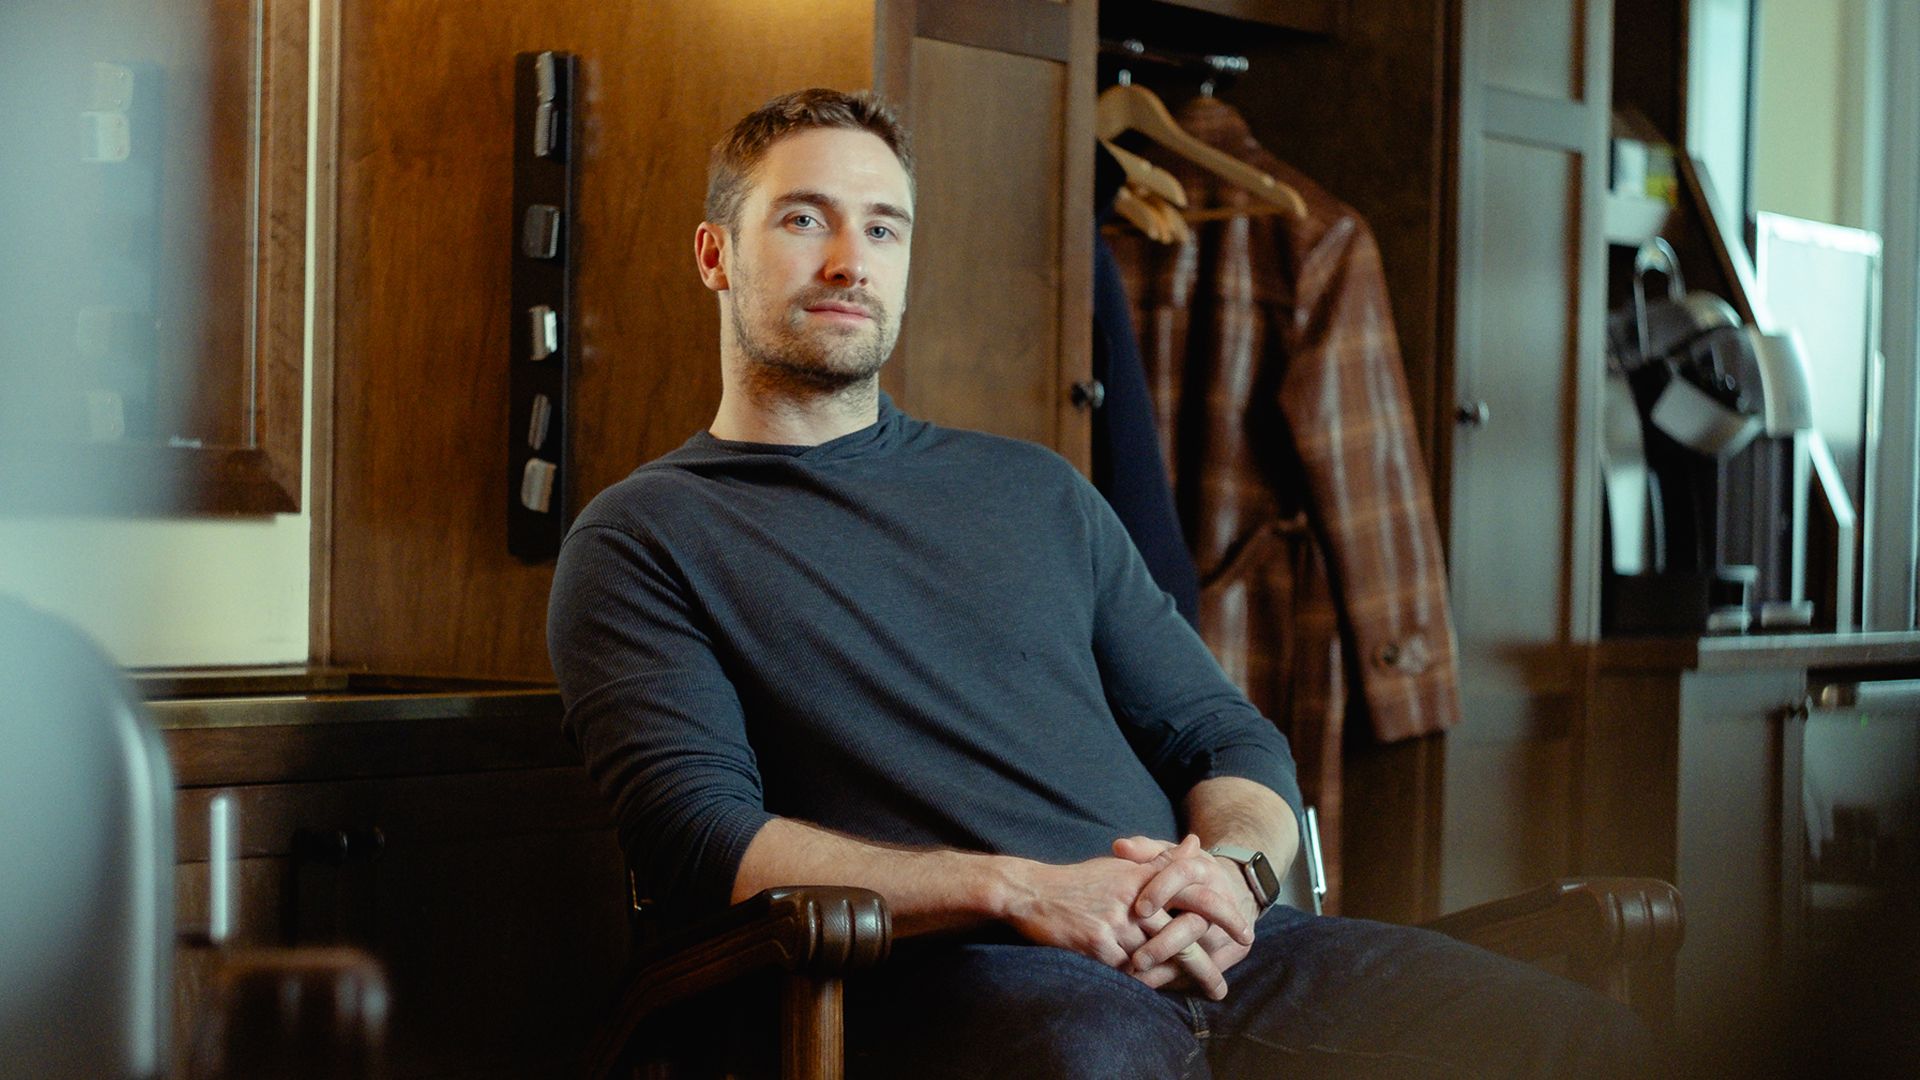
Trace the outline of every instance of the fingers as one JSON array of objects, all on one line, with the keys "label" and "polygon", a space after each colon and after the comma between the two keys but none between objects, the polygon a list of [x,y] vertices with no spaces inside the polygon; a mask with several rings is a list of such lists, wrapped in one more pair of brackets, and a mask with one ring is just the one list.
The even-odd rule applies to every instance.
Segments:
[{"label": "fingers", "polygon": [[1133,977],[1153,990],[1164,988],[1185,977],[1187,973],[1176,964],[1170,963],[1143,973],[1135,973]]},{"label": "fingers", "polygon": [[1251,944],[1254,939],[1254,927],[1244,910],[1234,898],[1220,892],[1208,885],[1195,885],[1187,888],[1176,895],[1168,904],[1169,909],[1197,913],[1222,929],[1234,940],[1242,944]]},{"label": "fingers", "polygon": [[1194,913],[1182,913],[1172,919],[1132,954],[1132,965],[1137,972],[1144,972],[1179,957],[1190,959],[1184,955],[1190,946],[1199,949],[1198,943],[1212,925],[1205,919]]},{"label": "fingers", "polygon": [[1200,991],[1213,1000],[1218,1001],[1224,999],[1228,991],[1226,979],[1213,960],[1198,944],[1188,946],[1175,956],[1176,961]]},{"label": "fingers", "polygon": [[1211,962],[1214,970],[1218,972],[1224,985],[1226,972],[1243,960],[1251,951],[1249,947],[1234,942],[1215,927],[1201,938],[1198,943],[1175,955],[1174,959],[1143,972],[1135,972],[1134,977],[1149,987],[1155,989],[1172,987],[1192,990],[1201,986],[1199,979],[1208,977],[1204,969],[1197,978],[1182,961],[1190,956],[1186,950],[1200,950]]},{"label": "fingers", "polygon": [[1160,861],[1164,853],[1172,850],[1176,846],[1168,842],[1144,836],[1135,836],[1116,839],[1111,849],[1116,857],[1139,863],[1152,863]]},{"label": "fingers", "polygon": [[1193,859],[1184,859],[1168,864],[1143,886],[1134,904],[1135,914],[1142,916],[1164,909],[1174,897],[1192,886],[1204,883],[1210,879],[1209,869]]},{"label": "fingers", "polygon": [[1109,938],[1095,942],[1096,958],[1104,964],[1125,971],[1130,960],[1127,950],[1114,940]]},{"label": "fingers", "polygon": [[1164,845],[1162,850],[1151,862],[1164,868],[1141,892],[1135,904],[1136,914],[1143,916],[1164,908],[1169,900],[1187,886],[1203,879],[1205,868],[1193,857],[1200,852],[1198,837],[1190,833],[1178,846]]},{"label": "fingers", "polygon": [[1171,850],[1178,858],[1168,864],[1142,888],[1134,904],[1134,913],[1141,917],[1173,906],[1198,913],[1225,930],[1239,943],[1251,944],[1254,929],[1238,899],[1213,887],[1220,879],[1222,868],[1211,856],[1197,850],[1198,840],[1191,836],[1177,848]]},{"label": "fingers", "polygon": [[1132,970],[1132,955],[1173,920],[1173,916],[1159,911],[1152,917],[1141,919],[1125,919],[1112,927],[1110,936],[1097,942],[1093,949],[1093,955],[1109,966],[1128,971]]},{"label": "fingers", "polygon": [[1131,955],[1143,946],[1157,929],[1171,919],[1163,914],[1158,924],[1144,926],[1142,922],[1129,922],[1113,931],[1116,944],[1129,956],[1129,961],[1114,966],[1124,966],[1130,962]]},{"label": "fingers", "polygon": [[1203,919],[1193,914],[1184,914],[1175,918],[1157,935],[1133,955],[1135,977],[1152,987],[1158,988],[1183,977],[1198,991],[1215,1000],[1223,999],[1227,991],[1226,980],[1220,968],[1202,945],[1201,940],[1212,927]]}]

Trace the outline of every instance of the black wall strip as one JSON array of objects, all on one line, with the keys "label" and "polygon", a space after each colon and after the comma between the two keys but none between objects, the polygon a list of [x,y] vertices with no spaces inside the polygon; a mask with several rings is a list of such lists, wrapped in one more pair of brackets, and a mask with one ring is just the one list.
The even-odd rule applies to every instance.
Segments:
[{"label": "black wall strip", "polygon": [[507,501],[508,549],[517,557],[535,563],[555,556],[571,518],[570,376],[576,364],[573,313],[576,169],[573,91],[576,58],[563,52],[518,53],[515,64],[511,313]]}]

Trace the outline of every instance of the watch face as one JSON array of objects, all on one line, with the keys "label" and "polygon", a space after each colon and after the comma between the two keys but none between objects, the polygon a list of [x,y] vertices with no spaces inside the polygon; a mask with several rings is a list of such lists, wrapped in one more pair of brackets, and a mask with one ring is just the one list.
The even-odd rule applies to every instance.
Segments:
[{"label": "watch face", "polygon": [[1263,903],[1269,905],[1275,902],[1279,895],[1280,883],[1269,861],[1263,853],[1257,851],[1246,865],[1259,884]]}]

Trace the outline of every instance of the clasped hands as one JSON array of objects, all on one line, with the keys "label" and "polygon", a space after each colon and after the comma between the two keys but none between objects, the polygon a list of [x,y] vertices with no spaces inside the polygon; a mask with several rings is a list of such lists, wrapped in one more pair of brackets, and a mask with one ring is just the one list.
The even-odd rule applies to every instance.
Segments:
[{"label": "clasped hands", "polygon": [[1139,836],[1114,841],[1114,856],[1063,866],[1044,866],[1034,888],[1010,921],[1029,939],[1079,952],[1126,972],[1151,987],[1186,988],[1219,1000],[1227,994],[1224,973],[1248,954],[1254,938],[1255,900],[1236,867],[1207,853],[1197,836],[1189,835],[1179,845]]}]

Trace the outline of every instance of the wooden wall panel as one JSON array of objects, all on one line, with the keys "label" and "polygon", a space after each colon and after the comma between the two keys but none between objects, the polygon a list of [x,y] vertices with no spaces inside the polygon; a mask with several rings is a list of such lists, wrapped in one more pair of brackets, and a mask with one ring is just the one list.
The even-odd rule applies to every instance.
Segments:
[{"label": "wooden wall panel", "polygon": [[719,397],[716,305],[693,274],[690,239],[700,214],[707,149],[733,120],[778,92],[809,85],[863,87],[872,81],[874,4],[838,0],[808,5],[805,49],[787,29],[797,8],[780,0],[662,0],[640,5],[561,0],[535,5],[499,0],[460,5],[397,0],[343,8],[341,43],[331,630],[320,660],[418,672],[547,678],[544,626],[551,565],[525,565],[505,549],[509,217],[512,61],[516,51],[555,49],[580,54],[583,121],[577,242],[579,363],[574,405],[580,502],[643,462],[676,446],[709,421]]},{"label": "wooden wall panel", "polygon": [[1439,910],[1446,912],[1509,896],[1568,875],[1572,868],[1575,788],[1573,726],[1581,705],[1573,695],[1478,694],[1466,697],[1469,722],[1447,734],[1443,865]]}]

